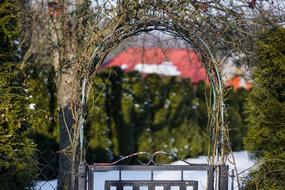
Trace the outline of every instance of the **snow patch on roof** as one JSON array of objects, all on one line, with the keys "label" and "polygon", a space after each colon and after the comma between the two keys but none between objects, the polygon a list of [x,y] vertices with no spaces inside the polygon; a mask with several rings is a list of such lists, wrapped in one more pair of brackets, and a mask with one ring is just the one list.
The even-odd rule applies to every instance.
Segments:
[{"label": "snow patch on roof", "polygon": [[148,64],[140,63],[135,65],[134,70],[138,71],[142,73],[150,74],[153,73],[161,75],[172,76],[180,76],[181,74],[181,73],[173,63],[169,61],[164,61],[160,64]]},{"label": "snow patch on roof", "polygon": [[126,70],[128,67],[128,65],[126,64],[122,64],[121,67],[122,70]]}]

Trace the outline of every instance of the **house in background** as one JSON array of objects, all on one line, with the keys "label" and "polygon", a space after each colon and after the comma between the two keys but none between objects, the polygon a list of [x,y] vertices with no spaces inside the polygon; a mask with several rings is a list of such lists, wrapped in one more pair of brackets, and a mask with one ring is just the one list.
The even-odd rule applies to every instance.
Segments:
[{"label": "house in background", "polygon": [[235,64],[233,60],[230,58],[222,65],[223,79],[225,82],[225,86],[227,87],[231,87],[236,90],[239,88],[245,88],[246,90],[250,90],[251,88],[251,84],[250,71],[247,67],[246,65],[239,65]]},{"label": "house in background", "polygon": [[[138,47],[134,48],[129,48],[126,50],[119,53],[110,59],[102,67],[120,67],[123,71],[127,72],[134,71],[138,71],[144,75],[151,74],[157,74],[163,76],[178,76],[182,78],[191,78],[193,85],[198,84],[199,81],[205,81],[208,83],[206,71],[203,67],[198,55],[194,51],[190,49],[174,48],[141,48]],[[242,88],[250,89],[251,85],[249,78],[249,72],[245,68],[239,67],[232,63],[225,63],[222,65],[223,77],[226,87],[231,87],[235,89]]]}]

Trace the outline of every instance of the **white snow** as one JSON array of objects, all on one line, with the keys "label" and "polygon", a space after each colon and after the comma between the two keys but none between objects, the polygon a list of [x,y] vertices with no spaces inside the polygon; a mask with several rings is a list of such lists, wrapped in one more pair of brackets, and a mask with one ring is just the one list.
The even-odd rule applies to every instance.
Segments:
[{"label": "white snow", "polygon": [[174,76],[180,76],[181,73],[180,72],[177,68],[172,62],[169,61],[165,61],[160,64],[146,64],[140,63],[136,65],[135,64],[134,70],[138,71],[142,73],[150,74],[152,73],[161,75]]},{"label": "white snow", "polygon": [[[94,172],[94,190],[104,190],[104,184],[105,180],[119,180],[119,171],[110,171],[108,172]],[[199,172],[195,171],[184,171],[183,176],[184,180],[197,180],[199,185],[198,190],[202,190],[206,189],[207,172],[203,171]],[[248,154],[245,150],[241,152],[235,152],[234,155],[238,172],[244,171],[255,164],[249,160]],[[151,172],[147,171],[122,171],[121,176],[122,174],[122,180],[151,180]],[[181,171],[157,171],[153,173],[154,180],[181,180]],[[56,189],[57,180],[50,181],[42,181],[38,182],[35,189],[42,190],[52,190]],[[187,162],[192,163],[207,163],[207,156],[198,156],[200,157],[187,159]],[[186,163],[182,161],[177,161],[170,164],[177,165],[186,165]],[[230,174],[234,166],[228,163],[230,166]],[[234,182],[235,190],[238,183]],[[229,188],[231,184],[231,179],[229,179]],[[130,186],[123,189],[126,190],[130,189]],[[142,188],[143,190],[147,190],[147,188]]]},{"label": "white snow", "polygon": [[34,189],[37,190],[56,190],[57,184],[57,180],[52,180],[48,181],[39,181],[35,184]]},{"label": "white snow", "polygon": [[122,70],[124,70],[128,68],[128,65],[126,64],[122,64],[121,67]]},{"label": "white snow", "polygon": [[35,105],[35,103],[31,103],[30,105],[29,103],[29,109],[34,110],[35,110],[36,103]]}]

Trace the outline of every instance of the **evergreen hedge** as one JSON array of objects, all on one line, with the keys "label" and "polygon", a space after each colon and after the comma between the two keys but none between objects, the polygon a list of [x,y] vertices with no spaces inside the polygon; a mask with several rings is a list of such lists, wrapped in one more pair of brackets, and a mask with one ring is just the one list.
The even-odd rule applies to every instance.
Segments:
[{"label": "evergreen hedge", "polygon": [[[110,71],[104,71],[96,76],[94,83],[94,87],[88,102],[89,111],[86,131],[88,146],[87,157],[89,162],[103,162],[115,160],[121,156],[140,151],[146,151],[152,153],[158,150],[163,150],[167,152],[175,154],[180,158],[184,158],[207,154],[208,147],[207,110],[207,105],[205,96],[209,91],[208,86],[202,81],[194,87],[190,79],[182,79],[178,77],[163,77],[156,75],[148,75],[143,77],[140,73],[136,72],[125,73],[119,68],[115,68],[114,74],[110,75]],[[230,129],[231,140],[231,146],[234,151],[238,151],[243,149],[243,145],[242,141],[247,129],[242,112],[244,111],[243,104],[248,91],[240,89],[238,91],[230,90],[227,96],[226,102],[229,108],[228,117]]]},{"label": "evergreen hedge", "polygon": [[282,190],[285,186],[285,104],[285,29],[281,28],[277,28],[260,35],[259,41],[257,42],[256,61],[257,59],[256,65],[253,69],[253,87],[246,105],[247,120],[249,124],[249,130],[245,140],[245,147],[250,153],[252,157],[259,164],[258,168],[250,173],[251,180],[247,182],[247,189]]},{"label": "evergreen hedge", "polygon": [[28,122],[29,118],[29,113],[26,88],[25,83],[24,76],[18,65],[19,56],[17,50],[17,44],[15,41],[19,33],[18,13],[20,8],[20,3],[16,0],[2,0],[0,3],[0,95],[1,99],[0,104],[0,188],[14,190],[28,188],[32,183],[33,177],[35,173],[35,160],[34,158],[35,146],[29,137],[30,133],[30,126]]}]

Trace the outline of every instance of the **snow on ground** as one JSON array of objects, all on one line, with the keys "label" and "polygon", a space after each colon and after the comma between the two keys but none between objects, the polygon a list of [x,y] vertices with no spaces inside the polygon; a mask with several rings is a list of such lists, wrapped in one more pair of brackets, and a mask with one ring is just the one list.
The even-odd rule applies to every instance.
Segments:
[{"label": "snow on ground", "polygon": [[39,181],[35,184],[34,189],[39,190],[55,190],[57,186],[57,180],[52,180],[48,181]]},{"label": "snow on ground", "polygon": [[[105,180],[119,180],[119,171],[110,171],[108,172],[98,172],[94,173],[94,190],[104,190],[104,184]],[[183,174],[184,180],[197,180],[199,185],[198,190],[204,190],[206,186],[207,172],[191,171],[185,171]],[[253,166],[253,162],[249,160],[247,152],[244,151],[240,152],[235,152],[234,155],[236,161],[236,165],[239,172],[243,171],[252,166]],[[151,180],[151,173],[147,171],[122,171],[122,180]],[[154,180],[181,180],[181,171],[158,171],[154,173]],[[51,190],[56,189],[56,184],[57,180],[53,180],[51,181],[41,181],[37,183],[36,189],[41,190]],[[187,162],[192,163],[207,163],[207,156],[198,156],[200,157],[187,159]],[[174,165],[185,165],[186,163],[182,161],[177,161],[172,163]],[[233,168],[233,165],[229,164],[230,168],[230,173]],[[229,188],[231,183],[231,179],[229,179]],[[129,188],[124,188],[124,190],[132,190]],[[235,188],[237,185],[235,181]]]},{"label": "snow on ground", "polygon": [[[250,160],[249,159],[248,154],[245,150],[241,152],[234,152],[234,156],[238,173],[239,173],[249,168],[255,164]],[[199,185],[198,190],[202,190],[206,189],[206,185],[207,181],[206,182],[207,176],[207,172],[187,171],[188,172],[184,172],[184,180],[197,180]],[[186,161],[190,163],[203,163],[207,164],[207,157],[205,156],[198,156],[200,157],[187,159]],[[178,180],[180,179],[180,175],[169,175],[169,172],[164,171],[160,173],[159,174],[160,177],[167,178],[173,180]],[[171,164],[178,165],[185,165],[186,163],[182,161],[177,161]],[[234,165],[233,165],[228,162],[229,168],[229,172],[231,175],[231,171],[234,169]],[[234,188],[237,188],[237,183],[238,182],[234,181]],[[231,186],[231,179],[229,179],[229,189]],[[232,157],[230,157],[231,162],[232,161]],[[243,173],[246,174],[247,172]]]}]

